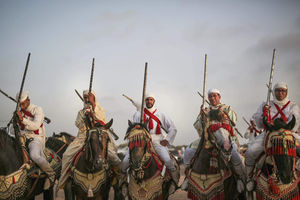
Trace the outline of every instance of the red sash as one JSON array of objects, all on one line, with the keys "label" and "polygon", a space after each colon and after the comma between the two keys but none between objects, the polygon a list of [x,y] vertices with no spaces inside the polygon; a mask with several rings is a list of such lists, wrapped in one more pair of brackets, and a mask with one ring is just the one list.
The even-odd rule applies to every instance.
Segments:
[{"label": "red sash", "polygon": [[153,119],[157,122],[156,133],[157,135],[161,134],[161,130],[160,126],[161,124],[160,120],[153,114],[155,113],[157,109],[154,109],[156,110],[152,113],[148,110],[145,108],[144,109],[144,123],[146,122],[146,118],[145,114],[147,114],[149,117],[149,121],[148,125],[149,131],[155,127],[153,127],[153,123],[152,119]]},{"label": "red sash", "polygon": [[[27,118],[26,117],[34,118],[34,114],[33,116],[29,111],[23,110],[20,111],[23,113],[23,117]],[[25,125],[21,122],[19,122],[19,124],[21,128],[21,130],[24,130],[25,129]],[[36,129],[38,130],[32,131],[37,135],[39,135],[39,129]],[[40,127],[43,127],[43,123],[42,123]]]},{"label": "red sash", "polygon": [[96,120],[92,112],[90,112],[89,115],[90,118],[94,121],[96,122],[94,123],[98,123],[102,125],[103,126],[105,126],[105,123],[101,120]]},{"label": "red sash", "polygon": [[288,101],[282,108],[281,110],[280,107],[276,104],[274,103],[275,106],[278,112],[277,113],[274,117],[273,115],[272,121],[273,120],[280,114],[282,119],[285,121],[283,122],[287,122],[288,120],[284,113],[283,112],[284,109],[289,105],[290,101]]}]

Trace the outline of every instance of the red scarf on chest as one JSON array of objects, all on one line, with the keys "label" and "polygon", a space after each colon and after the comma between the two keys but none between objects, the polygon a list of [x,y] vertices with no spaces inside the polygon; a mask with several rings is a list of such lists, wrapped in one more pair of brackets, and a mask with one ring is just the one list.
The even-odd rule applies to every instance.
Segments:
[{"label": "red scarf on chest", "polygon": [[148,121],[149,119],[148,126],[149,131],[153,129],[154,128],[153,124],[153,120],[155,120],[157,122],[156,133],[157,135],[161,134],[161,124],[160,120],[153,114],[158,110],[156,108],[153,112],[152,114],[149,110],[148,111],[145,107],[144,110],[144,124],[146,121],[146,115],[148,115],[149,116]]},{"label": "red scarf on chest", "polygon": [[[23,115],[23,117],[28,118],[26,117],[34,118],[34,114],[33,116],[29,111],[23,110],[21,110],[21,111]],[[21,130],[24,130],[25,129],[25,125],[21,122],[19,122],[19,123]],[[33,132],[37,135],[39,135],[39,129],[38,129],[34,131]],[[42,123],[40,127],[44,126],[43,125],[43,123]]]},{"label": "red scarf on chest", "polygon": [[277,110],[278,111],[276,115],[273,116],[272,120],[274,120],[280,113],[282,120],[283,118],[284,122],[287,122],[288,120],[284,113],[283,112],[284,109],[289,105],[290,101],[288,101],[282,108],[281,110],[280,107],[278,105],[274,103],[275,106]]}]

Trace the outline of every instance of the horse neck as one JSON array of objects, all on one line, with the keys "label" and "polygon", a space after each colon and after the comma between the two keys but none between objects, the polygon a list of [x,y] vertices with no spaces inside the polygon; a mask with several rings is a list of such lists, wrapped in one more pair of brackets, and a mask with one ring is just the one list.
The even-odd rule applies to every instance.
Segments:
[{"label": "horse neck", "polygon": [[[192,166],[192,170],[197,173],[200,174],[215,174],[221,172],[219,171],[226,168],[226,167],[224,162],[220,156],[220,153],[219,153],[217,148],[215,147],[208,149],[207,150],[204,146],[203,148],[201,148],[197,156],[196,154],[194,158],[195,159]],[[211,162],[213,162],[214,161],[218,163],[213,167],[211,166]]]},{"label": "horse neck", "polygon": [[23,165],[24,161],[24,155],[22,149],[19,147],[14,146],[14,143],[7,143],[4,148],[0,150],[0,175],[7,175],[12,173],[16,171]]},{"label": "horse neck", "polygon": [[[85,146],[83,148],[82,152],[78,161],[75,165],[76,168],[80,171],[84,173],[94,173],[100,171],[102,168],[104,166],[101,166],[101,168],[93,168],[93,164],[95,157],[95,156],[91,158],[92,154],[93,154],[92,150],[92,146],[91,146],[88,141]],[[99,148],[101,149],[101,153],[100,154],[102,159],[104,159],[102,155],[103,149]]]}]

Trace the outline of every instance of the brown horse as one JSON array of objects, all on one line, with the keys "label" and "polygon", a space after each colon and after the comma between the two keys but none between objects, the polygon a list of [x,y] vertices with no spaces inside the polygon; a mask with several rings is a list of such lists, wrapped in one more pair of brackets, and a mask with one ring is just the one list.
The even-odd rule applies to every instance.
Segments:
[{"label": "brown horse", "polygon": [[152,144],[151,137],[147,129],[144,124],[132,124],[129,120],[129,127],[125,136],[129,141],[128,145],[129,149],[130,157],[130,162],[129,175],[130,179],[128,187],[128,193],[129,199],[136,200],[163,200],[168,199],[169,195],[169,188],[171,184],[171,177],[168,171],[166,172],[164,178],[161,174],[163,167],[163,163],[155,152]]},{"label": "brown horse", "polygon": [[[47,138],[46,145],[46,147],[52,150],[56,153],[60,160],[59,165],[59,169],[56,173],[56,176],[58,180],[61,174],[61,162],[63,155],[63,154],[66,150],[69,144],[73,141],[75,137],[65,132],[62,132],[58,134],[53,133],[52,137]],[[69,181],[67,183],[64,188],[64,195],[66,200],[74,200],[75,198],[72,190],[72,186]]]},{"label": "brown horse", "polygon": [[296,200],[300,199],[300,191],[299,187],[300,177],[300,173],[295,166],[297,156],[296,149],[299,145],[297,139],[298,135],[289,130],[292,130],[295,124],[295,118],[293,115],[293,119],[288,123],[286,123],[280,118],[275,119],[273,124],[270,123],[263,119],[266,128],[266,132],[264,138],[264,154],[261,155],[257,163],[255,172],[253,177],[256,183],[255,191],[257,200],[263,199],[272,200],[278,199],[283,200]]},{"label": "brown horse", "polygon": [[112,174],[111,166],[107,159],[108,144],[109,140],[108,131],[112,124],[112,120],[105,125],[93,128],[87,131],[87,138],[84,146],[82,150],[76,155],[74,160],[72,164],[71,171],[72,187],[77,200],[84,199],[92,199],[103,200],[108,199],[109,195],[109,191],[111,186]]},{"label": "brown horse", "polygon": [[[34,199],[34,196],[44,192],[44,199],[54,199],[53,194],[53,186],[48,190],[44,190],[43,187],[46,177],[45,173],[40,175],[35,173],[39,170],[34,164],[29,161],[29,157],[25,150],[22,146],[20,142],[16,141],[16,139],[8,135],[7,130],[2,128],[0,130],[0,199],[11,199],[15,200],[22,199]],[[58,164],[58,158],[54,152],[48,150],[47,152],[49,156],[47,160],[50,158],[50,164],[57,173],[59,169]]]},{"label": "brown horse", "polygon": [[218,121],[218,118],[214,118],[213,112],[208,114],[206,118],[207,122],[205,127],[199,144],[196,152],[193,158],[191,163],[191,167],[186,173],[188,180],[188,198],[195,200],[208,200],[213,199],[224,200],[232,200],[240,198],[243,199],[243,195],[244,194],[240,195],[237,190],[237,180],[235,177],[234,171],[230,164],[231,152],[233,147],[231,141],[230,132],[225,128],[220,128],[216,130],[209,129],[210,125],[209,121],[212,120]]}]

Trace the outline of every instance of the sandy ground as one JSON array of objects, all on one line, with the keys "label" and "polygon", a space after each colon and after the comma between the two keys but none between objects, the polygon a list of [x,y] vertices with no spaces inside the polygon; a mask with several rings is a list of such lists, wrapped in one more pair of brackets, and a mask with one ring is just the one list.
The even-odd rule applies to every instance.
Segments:
[{"label": "sandy ground", "polygon": [[[179,188],[176,192],[169,197],[169,200],[178,200],[187,199],[187,192],[183,191],[180,189]],[[180,167],[181,170],[180,171],[181,175],[179,183],[180,186],[184,179],[184,168],[182,164]],[[63,190],[59,190],[58,195],[56,198],[56,200],[64,200],[64,195]],[[43,195],[42,194],[38,196],[37,195],[36,200],[41,200],[43,199]],[[113,200],[113,194],[111,190],[110,195],[110,199],[108,200]]]}]

